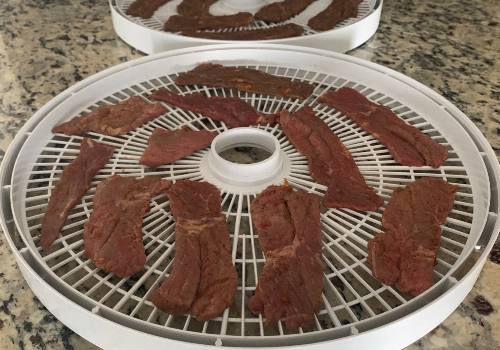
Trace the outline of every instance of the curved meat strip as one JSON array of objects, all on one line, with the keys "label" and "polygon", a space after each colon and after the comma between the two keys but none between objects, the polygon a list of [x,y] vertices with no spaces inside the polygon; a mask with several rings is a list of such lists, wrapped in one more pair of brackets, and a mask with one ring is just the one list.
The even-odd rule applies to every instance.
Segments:
[{"label": "curved meat strip", "polygon": [[315,115],[313,110],[309,107],[305,107],[293,113],[284,110],[280,114],[280,124],[291,143],[296,147],[299,152],[308,158],[309,167],[312,177],[321,184],[328,186],[324,201],[324,205],[329,208],[347,208],[355,210],[366,210],[375,211],[383,204],[383,200],[378,196],[372,188],[368,186],[349,152],[339,139],[323,121]]},{"label": "curved meat strip", "polygon": [[417,128],[406,123],[388,108],[375,103],[371,101],[357,91],[351,88],[344,87],[334,91],[328,91],[319,98],[319,101],[327,104],[342,112],[364,130],[371,134],[387,147],[394,158],[397,162],[403,165],[414,166],[422,166],[426,165],[438,168],[446,161],[448,154],[446,147],[436,142]]},{"label": "curved meat strip", "polygon": [[163,27],[164,31],[177,32],[195,30],[218,29],[241,27],[250,24],[253,19],[253,14],[246,12],[241,12],[231,15],[217,16],[207,15],[200,17],[190,17],[175,15],[168,18]]},{"label": "curved meat strip", "polygon": [[67,122],[58,125],[51,130],[55,133],[60,133],[68,135],[82,135],[89,131],[112,136],[116,136],[128,133],[130,131],[165,113],[167,109],[159,104],[150,104],[138,96],[134,96],[115,105],[104,105],[99,107],[94,111],[86,115],[74,118]]},{"label": "curved meat strip", "polygon": [[141,270],[144,266],[146,259],[142,237],[142,229],[143,217],[149,209],[149,203],[152,197],[168,189],[171,183],[156,176],[149,176],[139,179],[114,175],[98,184],[93,203],[94,209],[84,229],[84,246],[86,255],[93,261],[96,266],[121,278],[129,276]]},{"label": "curved meat strip", "polygon": [[313,29],[319,31],[324,31],[332,29],[339,23],[348,18],[357,17],[358,13],[358,7],[362,0],[334,0],[327,8],[312,18],[308,21],[308,25]]},{"label": "curved meat strip", "polygon": [[187,36],[218,40],[269,40],[301,36],[305,29],[299,25],[291,23],[268,28],[245,30],[240,30],[219,32],[197,31],[183,31],[182,34]]},{"label": "curved meat strip", "polygon": [[51,193],[47,209],[42,221],[41,232],[41,246],[46,252],[58,236],[70,210],[78,203],[89,188],[93,177],[103,168],[114,152],[114,148],[86,138],[81,141],[79,156],[66,166],[54,188]]},{"label": "curved meat strip", "polygon": [[176,84],[181,85],[204,85],[216,87],[235,88],[244,91],[288,98],[306,99],[313,93],[314,86],[304,82],[294,80],[284,77],[280,77],[258,70],[249,68],[225,66],[217,64],[207,63],[203,63],[191,70],[180,74],[176,79]]}]

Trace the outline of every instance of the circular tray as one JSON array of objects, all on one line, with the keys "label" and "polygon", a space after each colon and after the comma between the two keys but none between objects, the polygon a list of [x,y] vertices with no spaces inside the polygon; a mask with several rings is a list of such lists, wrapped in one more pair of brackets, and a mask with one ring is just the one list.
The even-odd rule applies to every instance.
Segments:
[{"label": "circular tray", "polygon": [[[441,322],[458,304],[470,289],[478,275],[459,281],[457,270],[477,247],[485,247],[484,235],[495,235],[496,216],[492,216],[491,195],[497,202],[498,190],[490,182],[498,171],[498,164],[482,136],[472,135],[461,125],[469,125],[466,117],[443,98],[417,82],[386,68],[348,56],[318,50],[278,45],[245,44],[213,46],[172,51],[125,63],[99,73],[66,90],[37,112],[18,135],[7,153],[0,173],[4,192],[0,206],[9,240],[20,238],[12,245],[23,273],[34,291],[53,313],[76,331],[102,347],[119,349],[175,343],[186,348],[201,344],[253,347],[258,346],[292,346],[305,343],[314,348],[323,342],[339,343],[347,348],[368,344],[386,349],[401,347],[415,340]],[[295,110],[309,104],[349,149],[367,182],[387,201],[393,190],[421,177],[436,176],[459,186],[455,205],[443,227],[441,244],[435,269],[435,286],[414,299],[374,280],[367,262],[367,241],[381,230],[380,220],[383,211],[361,212],[345,209],[328,209],[321,214],[325,283],[321,309],[316,315],[314,329],[290,331],[280,324],[276,327],[265,327],[263,318],[248,312],[247,303],[255,288],[264,259],[253,229],[249,209],[252,199],[267,185],[287,180],[292,186],[322,195],[327,189],[310,178],[306,158],[297,152],[277,125],[255,126],[278,139],[286,168],[253,188],[207,177],[203,165],[211,152],[203,150],[172,164],[152,169],[137,164],[152,131],[157,127],[172,129],[187,126],[221,133],[227,130],[224,124],[165,104],[166,114],[123,136],[113,137],[92,133],[89,137],[117,148],[114,156],[96,177],[91,189],[71,213],[51,253],[45,254],[40,250],[39,227],[52,189],[65,165],[76,157],[81,137],[51,134],[52,126],[106,103],[115,103],[136,94],[148,99],[149,93],[161,87],[185,93],[201,91],[211,95],[239,96],[264,113],[274,113],[283,109]],[[144,243],[148,259],[143,272],[133,278],[121,279],[98,269],[84,256],[82,235],[83,227],[92,209],[92,199],[97,182],[114,173],[137,177],[156,174],[168,179],[210,180],[220,188],[233,244],[233,261],[240,277],[235,302],[222,316],[206,322],[199,322],[189,316],[173,316],[159,311],[148,299],[152,291],[169,273],[175,253],[174,224],[166,194],[154,198],[143,225]],[[450,157],[440,169],[401,166],[394,161],[386,148],[339,112],[315,101],[325,90],[342,86],[356,88],[371,99],[390,108],[401,118],[448,147]],[[174,81],[178,74],[206,61],[256,68],[277,75],[308,82],[316,86],[312,96],[303,101],[201,86],[177,87]],[[401,332],[399,337],[387,337],[386,331]],[[87,330],[90,320],[100,327]],[[12,211],[4,215],[7,206]]]}]

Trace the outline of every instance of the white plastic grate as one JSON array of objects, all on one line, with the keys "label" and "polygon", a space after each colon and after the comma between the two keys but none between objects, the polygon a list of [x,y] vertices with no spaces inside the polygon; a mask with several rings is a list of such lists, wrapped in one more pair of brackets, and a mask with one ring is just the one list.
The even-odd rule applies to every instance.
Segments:
[{"label": "white plastic grate", "polygon": [[[254,20],[250,25],[237,28],[230,28],[215,30],[217,32],[227,32],[244,30],[261,29],[268,28],[281,25],[285,23],[294,23],[300,25],[304,28],[303,36],[319,33],[307,26],[308,20],[328,6],[331,0],[318,0],[300,14],[286,21],[279,23],[269,23],[259,20]],[[170,16],[176,14],[176,6],[182,1],[176,0],[168,2],[163,6],[159,8],[151,18],[147,19],[127,15],[125,10],[136,0],[115,0],[117,9],[121,15],[135,23],[150,29],[161,31],[163,30],[163,25]],[[358,7],[358,14],[356,18],[349,18],[337,24],[334,29],[339,29],[357,22],[373,12],[377,6],[378,0],[363,0]],[[218,15],[234,13],[235,12],[225,8],[217,3],[212,6],[221,11],[216,13]]]},{"label": "white plastic grate", "polygon": [[[49,254],[42,254],[39,243],[39,228],[51,191],[65,165],[77,156],[81,136],[52,135],[38,152],[25,185],[24,217],[18,214],[17,219],[25,229],[22,233],[29,244],[43,262],[47,271],[80,298],[88,301],[105,315],[112,314],[114,318],[134,319],[153,332],[172,331],[168,335],[203,343],[215,338],[231,344],[244,345],[258,345],[261,340],[274,339],[281,344],[308,342],[316,336],[340,337],[357,333],[359,329],[378,322],[381,316],[394,313],[418,299],[425,298],[452,274],[458,263],[466,257],[480,233],[472,230],[485,219],[474,210],[479,204],[474,202],[477,190],[472,185],[462,158],[445,136],[447,130],[438,130],[428,116],[420,114],[375,84],[368,86],[358,80],[348,78],[341,67],[332,62],[332,73],[294,68],[293,64],[271,65],[239,64],[277,75],[310,82],[316,86],[313,95],[305,101],[279,98],[227,89],[200,86],[179,87],[174,84],[176,73],[161,75],[142,81],[133,82],[117,90],[110,86],[96,102],[67,115],[59,115],[56,123],[90,111],[105,103],[116,103],[136,94],[145,98],[153,91],[162,87],[184,94],[200,91],[212,96],[239,96],[263,113],[274,113],[283,109],[295,110],[309,104],[349,149],[367,182],[387,203],[393,190],[423,176],[436,176],[459,186],[454,207],[443,227],[441,245],[435,270],[436,286],[418,298],[412,299],[392,288],[381,284],[373,278],[366,260],[368,240],[381,231],[380,221],[383,209],[376,212],[358,212],[347,209],[328,209],[321,216],[323,238],[324,288],[321,310],[316,314],[314,329],[289,331],[280,323],[275,327],[265,326],[263,317],[249,313],[247,304],[254,291],[265,260],[253,228],[249,208],[257,193],[229,190],[221,183],[217,184],[222,190],[222,202],[233,244],[232,256],[239,278],[235,302],[222,316],[206,322],[200,322],[189,316],[173,316],[160,311],[148,300],[151,293],[169,274],[175,254],[175,223],[170,213],[167,195],[159,195],[151,201],[151,210],[144,219],[143,238],[147,259],[144,271],[130,278],[120,279],[96,268],[83,252],[83,226],[92,211],[92,199],[98,182],[114,173],[129,176],[159,175],[168,180],[203,180],[200,164],[209,151],[203,150],[174,163],[151,169],[138,165],[138,161],[154,128],[174,129],[186,125],[193,129],[221,132],[227,129],[224,124],[163,103],[168,111],[162,116],[123,136],[113,137],[92,133],[89,137],[117,148],[114,156],[95,178],[91,189],[69,215],[67,222]],[[417,127],[448,148],[450,157],[440,169],[401,166],[394,161],[386,148],[343,115],[332,108],[316,102],[318,96],[328,89],[343,86],[354,87],[374,101],[389,107],[407,122]],[[310,177],[306,158],[297,152],[277,125],[256,126],[277,136],[290,168],[285,178],[292,186],[323,195],[327,187],[318,184]],[[39,128],[34,130],[32,136],[43,133]],[[239,65],[228,56],[228,64]]]}]

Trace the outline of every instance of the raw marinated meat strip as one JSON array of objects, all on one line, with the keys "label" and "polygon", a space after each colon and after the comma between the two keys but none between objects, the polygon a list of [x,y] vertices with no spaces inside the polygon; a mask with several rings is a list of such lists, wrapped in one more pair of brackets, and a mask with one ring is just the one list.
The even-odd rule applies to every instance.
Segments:
[{"label": "raw marinated meat strip", "polygon": [[382,283],[395,286],[402,292],[417,296],[432,286],[433,282],[433,270],[440,241],[441,230],[440,226],[445,222],[447,216],[453,205],[457,187],[437,178],[422,178],[403,188],[395,190],[382,218],[382,225],[385,231],[375,236],[368,244],[368,261],[372,267],[373,275]]},{"label": "raw marinated meat strip", "polygon": [[200,230],[199,237],[200,247],[201,269],[200,280],[197,293],[190,312],[200,321],[205,321],[215,317],[221,315],[223,311],[233,303],[234,297],[238,282],[238,277],[235,269],[232,263],[231,248],[231,244],[224,214],[216,217],[206,217],[200,220],[191,221],[192,228]]},{"label": "raw marinated meat strip", "polygon": [[94,141],[85,137],[81,142],[79,155],[70,164],[66,166],[54,188],[51,193],[47,210],[43,218],[41,229],[41,246],[46,252],[54,241],[57,238],[70,210],[78,203],[89,188],[93,177],[103,168],[114,152],[114,148]]},{"label": "raw marinated meat strip", "polygon": [[240,27],[248,25],[252,21],[253,17],[252,13],[240,12],[232,15],[217,16],[207,15],[199,17],[191,17],[176,15],[169,17],[167,21],[164,24],[163,28],[165,31],[178,32],[194,30],[217,29]]},{"label": "raw marinated meat strip", "polygon": [[312,18],[308,21],[308,25],[313,29],[319,31],[324,31],[329,30],[333,28],[339,23],[346,19],[353,17],[353,18],[357,17],[358,13],[358,7],[362,0],[334,0],[327,8]]},{"label": "raw marinated meat strip", "polygon": [[291,244],[294,238],[294,227],[285,200],[285,195],[294,191],[288,186],[270,186],[260,193],[252,203],[251,208],[251,212],[253,223],[259,235],[259,242],[262,249],[265,253]]},{"label": "raw marinated meat strip", "polygon": [[369,100],[354,89],[344,87],[334,91],[329,91],[320,97],[319,101],[327,104],[342,112],[364,130],[370,133],[389,149],[395,160],[402,165],[415,166],[420,166],[427,165],[435,168],[439,167],[444,163],[448,156],[447,148],[439,144],[423,133],[417,128],[406,123],[388,108],[377,104]]},{"label": "raw marinated meat strip", "polygon": [[151,300],[159,309],[172,314],[186,314],[190,309],[197,292],[200,278],[200,271],[201,267],[199,235],[201,226],[194,225],[195,229],[193,230],[191,225],[187,224],[190,220],[178,219],[176,223],[175,242],[175,257],[171,274],[160,287],[155,290],[152,295]]},{"label": "raw marinated meat strip", "polygon": [[221,96],[208,97],[202,93],[195,93],[187,95],[179,95],[163,88],[154,92],[151,96],[152,99],[163,101],[180,108],[201,114],[215,120],[224,122],[228,127],[242,127],[266,121],[269,116],[262,115],[258,112],[249,104],[237,97],[219,97]]},{"label": "raw marinated meat strip", "polygon": [[282,22],[300,13],[306,9],[314,0],[286,0],[282,1],[269,4],[261,8],[255,15],[255,19],[264,21],[269,22]]},{"label": "raw marinated meat strip", "polygon": [[152,197],[168,189],[171,183],[156,176],[150,176],[140,179],[114,175],[98,184],[93,203],[94,209],[84,229],[84,245],[86,254],[94,263],[98,267],[119,277],[123,278],[140,271],[144,266],[146,259],[142,238],[142,227],[143,217],[149,209],[149,203]]},{"label": "raw marinated meat strip", "polygon": [[259,279],[255,294],[250,300],[250,310],[254,313],[262,313],[266,318],[267,324],[273,324],[282,319],[288,328],[309,327],[312,323],[314,314],[318,309],[320,304],[323,285],[322,278],[320,220],[320,200],[318,196],[301,191],[294,191],[288,187],[271,186],[257,196],[252,205],[251,214],[259,237],[259,241],[266,256],[266,263]]},{"label": "raw marinated meat strip", "polygon": [[127,9],[125,14],[136,17],[140,17],[146,19],[151,18],[156,10],[171,0],[135,0]]},{"label": "raw marinated meat strip", "polygon": [[324,205],[329,208],[349,208],[355,210],[364,210],[375,211],[383,204],[382,200],[365,181],[348,150],[324,122],[316,116],[310,107],[304,107],[293,114],[284,110],[280,114],[280,124],[291,143],[296,147],[299,152],[308,158],[309,167],[312,177],[321,184],[328,186],[324,201]]},{"label": "raw marinated meat strip", "polygon": [[220,315],[233,302],[238,280],[231,256],[231,244],[225,218],[221,213],[220,193],[216,187],[206,182],[199,182],[184,180],[174,184],[168,192],[172,214],[176,220],[176,252],[172,274],[163,283],[153,294],[152,300],[155,305],[164,311],[176,314],[189,312],[199,320],[204,321]]},{"label": "raw marinated meat strip", "polygon": [[158,128],[153,131],[148,142],[148,146],[145,150],[139,162],[141,164],[152,167],[156,167],[165,164],[172,163],[194,153],[194,152],[208,147],[217,133],[206,131],[196,131],[185,128],[172,131]]},{"label": "raw marinated meat strip", "polygon": [[304,31],[303,27],[296,24],[291,23],[268,28],[247,30],[243,30],[219,32],[195,31],[183,31],[183,35],[187,36],[219,40],[270,40],[284,38],[294,37],[302,35]]},{"label": "raw marinated meat strip", "polygon": [[137,95],[115,105],[104,105],[99,107],[94,111],[86,115],[74,118],[53,128],[53,133],[60,133],[68,135],[82,135],[89,131],[112,136],[122,135],[165,113],[166,109],[159,104],[149,104]]},{"label": "raw marinated meat strip", "polygon": [[238,89],[242,91],[258,93],[289,98],[305,99],[312,94],[314,87],[308,83],[297,81],[293,81],[288,78],[275,76],[259,70],[249,68],[225,66],[217,64],[207,63],[199,65],[190,71],[182,73],[177,77],[176,82],[179,85],[204,85],[217,87],[234,88]]}]

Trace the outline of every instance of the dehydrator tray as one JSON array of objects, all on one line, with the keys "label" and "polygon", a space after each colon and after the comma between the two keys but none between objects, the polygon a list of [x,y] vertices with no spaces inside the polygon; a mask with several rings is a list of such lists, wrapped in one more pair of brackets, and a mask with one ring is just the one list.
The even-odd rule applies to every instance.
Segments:
[{"label": "dehydrator tray", "polygon": [[[121,64],[90,77],[61,93],[36,113],[19,132],[6,154],[0,172],[2,226],[22,272],[33,291],[53,314],[76,332],[104,349],[159,348],[163,346],[190,349],[202,346],[320,348],[336,345],[343,349],[396,349],[411,343],[436,326],[455,309],[472,287],[498,234],[499,166],[491,147],[466,116],[445,99],[416,81],[384,67],[345,55],[319,50],[280,45],[234,44],[192,48],[162,53]],[[114,103],[137,94],[145,98],[160,86],[182,93],[201,91],[209,95],[239,96],[261,112],[273,113],[283,109],[295,110],[309,104],[349,149],[366,180],[387,202],[393,190],[421,177],[435,176],[459,186],[455,204],[443,227],[441,244],[434,272],[436,284],[420,296],[411,298],[375,280],[367,263],[367,241],[380,231],[383,208],[376,212],[358,212],[346,209],[328,209],[321,213],[324,272],[324,289],[321,308],[311,329],[287,330],[281,323],[274,327],[265,326],[263,317],[248,312],[247,303],[255,288],[264,260],[253,226],[249,206],[256,194],[269,185],[287,182],[292,186],[324,196],[326,188],[310,178],[306,158],[297,153],[277,124],[228,130],[224,124],[165,104],[168,111],[162,116],[123,136],[112,137],[90,132],[91,138],[116,147],[116,152],[105,168],[96,176],[90,190],[71,213],[52,251],[47,254],[40,250],[39,227],[51,191],[64,166],[76,157],[81,137],[53,134],[51,130],[54,125],[107,103]],[[148,299],[152,291],[169,274],[175,254],[174,223],[165,194],[151,200],[151,209],[144,220],[143,230],[147,259],[144,271],[132,278],[121,279],[97,269],[83,253],[82,229],[92,209],[92,198],[97,183],[113,173],[137,177],[155,174],[171,180],[187,179],[208,181],[220,188],[232,242],[232,256],[239,278],[235,302],[222,316],[206,322],[200,322],[189,316],[172,316],[158,310]],[[317,97],[329,88],[354,87],[373,100],[390,108],[400,117],[448,148],[450,157],[441,168],[401,166],[394,161],[386,148],[333,108],[317,103]],[[206,61],[258,69],[277,75],[308,82],[316,86],[312,96],[303,101],[203,86],[179,87],[173,82],[178,74]],[[215,147],[198,152],[175,163],[152,169],[139,165],[138,160],[152,131],[157,127],[175,129],[185,125],[193,129],[216,131]],[[273,155],[265,161],[240,167],[213,159],[219,150],[242,142],[268,149]]]},{"label": "dehydrator tray", "polygon": [[[300,36],[280,39],[264,40],[258,42],[294,45],[324,49],[340,52],[345,52],[359,46],[368,40],[376,31],[378,27],[383,4],[383,0],[363,0],[358,7],[358,14],[356,18],[349,18],[339,23],[331,30],[320,32],[315,31],[307,26],[308,20],[328,6],[331,0],[317,0],[300,14],[284,22],[278,23],[266,23],[256,19],[249,25],[245,27],[219,30],[220,31],[231,31],[245,29],[259,29],[282,25],[288,23],[294,23],[304,27],[304,33]],[[163,31],[163,24],[169,16],[176,13],[176,7],[182,0],[172,0],[163,6],[149,19],[130,16],[126,14],[126,10],[134,0],[109,0],[113,24],[116,33],[128,44],[141,51],[148,54],[174,49],[203,45],[227,43],[240,43],[242,41],[206,39],[187,36]],[[260,8],[272,1],[260,0],[244,1],[220,0],[211,7],[211,12],[216,15],[231,14],[240,11],[256,12]]]}]

